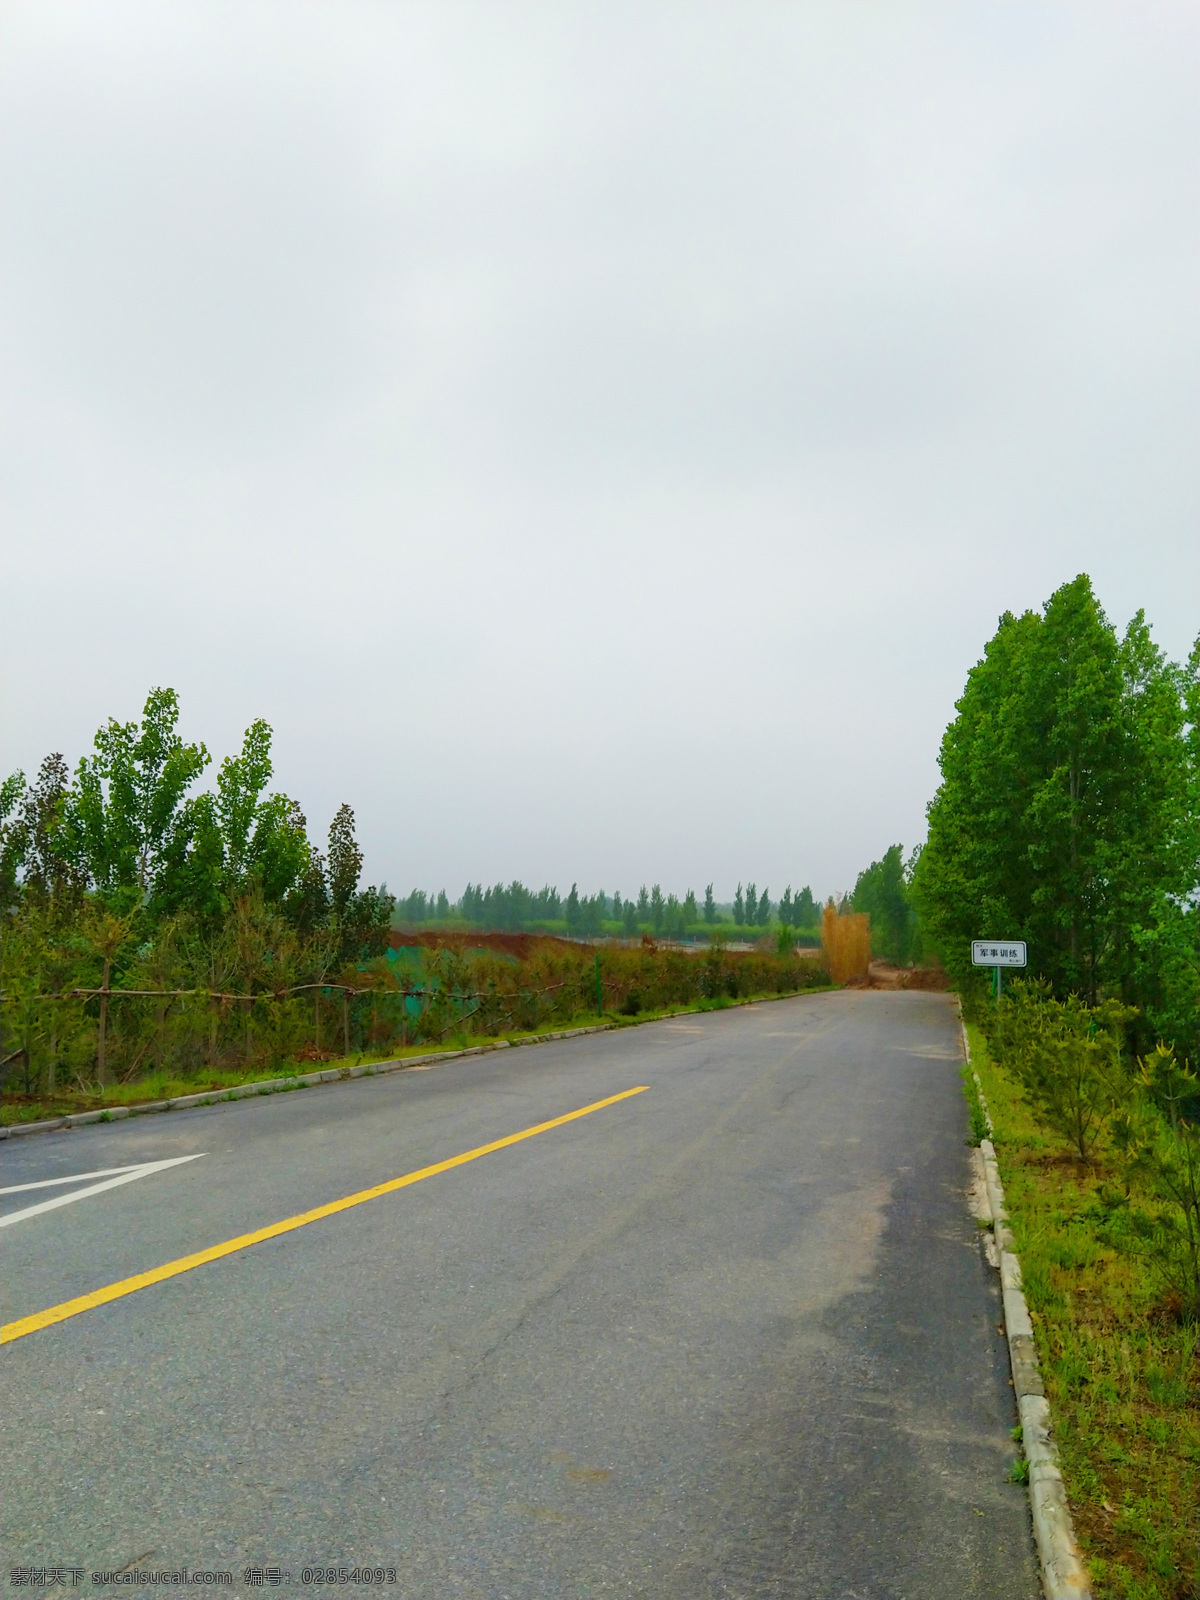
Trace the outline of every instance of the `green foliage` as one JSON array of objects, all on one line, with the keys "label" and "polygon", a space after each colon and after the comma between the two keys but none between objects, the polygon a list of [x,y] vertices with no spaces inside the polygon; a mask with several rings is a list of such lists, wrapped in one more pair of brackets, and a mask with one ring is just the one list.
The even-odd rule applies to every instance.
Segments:
[{"label": "green foliage", "polygon": [[1072,994],[1064,1002],[1055,999],[1046,980],[1016,980],[997,1005],[981,1017],[993,1054],[1015,1073],[1042,1120],[1069,1143],[1080,1160],[1088,1160],[1111,1112],[1126,1093],[1128,1077],[1122,1059],[1124,1030],[1134,1018],[1133,1010],[1111,1000],[1090,1008]]},{"label": "green foliage", "polygon": [[[1172,1279],[1153,1265],[1104,1202],[1116,1179],[1132,1211],[1159,1211],[1147,1169],[1124,1161],[1118,1148],[1122,1107],[1117,1106],[1091,1163],[1058,1159],[1020,1081],[986,1049],[977,1026],[968,1024],[972,1059],[986,1090],[1037,1345],[1077,1530],[1083,1544],[1096,1594],[1175,1600],[1196,1593],[1197,1414],[1195,1376],[1199,1328],[1190,1299],[1171,1287]],[[1154,1108],[1160,1137],[1173,1103],[1181,1121],[1195,1091],[1186,1071],[1178,1078],[1166,1050],[1123,1074],[1125,1107]]]},{"label": "green foliage", "polygon": [[666,905],[660,885],[656,883],[652,888],[650,899],[650,921],[655,934],[662,933],[664,925],[666,912]]},{"label": "green foliage", "polygon": [[1118,1181],[1103,1181],[1098,1192],[1100,1239],[1140,1262],[1193,1315],[1200,1289],[1200,1105],[1196,1073],[1164,1042],[1133,1066],[1127,1064],[1122,1040],[1135,1014],[1113,1000],[1089,1009],[1075,996],[1056,1001],[1046,980],[1020,981],[981,1019],[992,1057],[1013,1074],[1039,1121],[1066,1141],[1081,1161],[1091,1160],[1107,1134],[1107,1156]]},{"label": "green foliage", "polygon": [[[22,1089],[46,1115],[71,1082],[69,1108],[138,1097],[138,1082],[208,1085],[231,1073],[270,1073],[297,1059],[312,1061],[355,1050],[387,1055],[414,1045],[563,1026],[595,1015],[602,995],[604,1014],[625,1015],[824,987],[829,975],[819,960],[726,951],[718,942],[699,954],[654,946],[592,950],[558,940],[535,940],[523,960],[470,949],[458,939],[341,966],[336,923],[307,939],[255,889],[217,926],[181,916],[162,924],[153,943],[137,945],[130,918],[121,919],[93,904],[93,918],[71,946],[53,938],[24,911],[5,943],[4,1023],[9,1041],[22,1049]],[[106,972],[112,982],[101,997],[68,998],[45,989],[51,958],[61,961],[70,981],[94,988]],[[21,1113],[9,1093],[5,1116]]]},{"label": "green foliage", "polygon": [[1140,1262],[1160,1282],[1184,1314],[1195,1318],[1200,1297],[1200,1131],[1194,1118],[1197,1088],[1196,1074],[1177,1061],[1172,1047],[1160,1045],[1140,1066],[1131,1102],[1117,1111],[1112,1119],[1111,1136],[1119,1182],[1102,1186],[1099,1198],[1101,1240]]},{"label": "green foliage", "polygon": [[[515,880],[507,886],[500,884],[485,890],[482,885],[468,884],[462,896],[459,908],[464,919],[477,926],[498,931],[516,931],[559,920],[562,916],[562,903],[557,890],[546,885],[536,893]],[[418,890],[397,908],[408,923],[418,923],[427,919],[426,896]]]},{"label": "green foliage", "polygon": [[1106,994],[1138,1007],[1137,1044],[1147,1050],[1159,1035],[1190,1052],[1197,1001],[1197,797],[1195,741],[1196,651],[1186,671],[1167,661],[1153,643],[1141,612],[1119,640],[1082,575],[1053,594],[1042,614],[1006,615],[969,678],[940,751],[942,783],[929,809],[929,838],[916,869],[915,889],[924,924],[948,969],[969,995],[979,981],[969,966],[971,938],[1020,937],[1028,941],[1032,970],[1048,978],[1056,995],[1079,992],[1091,1005]]},{"label": "green foliage", "polygon": [[881,860],[874,862],[859,875],[852,898],[852,910],[870,914],[872,954],[898,965],[906,965],[911,959],[916,941],[917,919],[904,866],[902,845],[896,844],[888,849]]},{"label": "green foliage", "polygon": [[970,1066],[965,1062],[961,1074],[970,1114],[970,1133],[969,1144],[977,1148],[984,1138],[990,1137],[987,1119]]},{"label": "green foliage", "polygon": [[[308,842],[303,814],[285,794],[269,793],[271,729],[260,719],[247,730],[241,753],[221,763],[214,792],[187,794],[209,762],[203,744],[185,744],[177,733],[178,701],[173,690],[156,689],[148,696],[140,724],[111,721],[96,734],[93,754],[80,760],[73,780],[61,754],[46,757],[32,786],[16,773],[0,790],[0,862],[4,874],[0,962],[3,984],[3,1054],[20,1060],[25,1080],[53,1093],[63,1077],[107,1086],[115,1062],[126,1075],[171,1057],[195,1058],[197,1037],[206,1038],[209,1058],[217,1056],[225,1019],[202,995],[238,985],[251,1009],[243,1019],[243,1046],[252,1048],[254,995],[324,978],[337,967],[377,957],[386,946],[393,902],[383,887],[358,888],[362,857],[354,840],[354,814],[343,805],[331,827],[328,863]],[[135,989],[184,991],[155,1001],[152,1017],[123,996]],[[283,1048],[278,1016],[274,1045]]]},{"label": "green foliage", "polygon": [[168,905],[182,894],[180,879],[186,874],[194,822],[183,798],[210,761],[203,744],[185,744],[177,732],[178,698],[172,689],[153,689],[146,700],[141,724],[111,721],[95,735],[93,755],[80,759],[72,788],[63,796],[58,845],[65,860],[110,904],[127,908],[150,901]]}]

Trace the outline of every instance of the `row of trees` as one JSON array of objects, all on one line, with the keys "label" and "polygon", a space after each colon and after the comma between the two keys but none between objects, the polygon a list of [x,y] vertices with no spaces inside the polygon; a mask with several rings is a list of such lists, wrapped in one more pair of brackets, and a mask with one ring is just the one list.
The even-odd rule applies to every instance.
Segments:
[{"label": "row of trees", "polygon": [[[105,991],[135,986],[164,998],[159,1054],[166,1048],[167,995],[235,990],[243,996],[323,982],[381,954],[386,949],[394,904],[384,886],[359,887],[363,860],[350,807],[343,805],[332,819],[324,852],[310,841],[303,812],[286,794],[271,790],[271,729],[260,719],[247,730],[241,752],[222,761],[211,790],[196,789],[211,760],[205,745],[186,743],[178,733],[179,700],[172,689],[155,689],[148,696],[140,723],[107,722],[72,773],[61,753],[47,756],[32,782],[18,771],[0,785],[0,977],[3,983],[3,1057],[47,1057],[72,1072],[104,1076],[106,1043],[117,1023]],[[92,990],[67,1002],[43,1003],[42,996]]]},{"label": "row of trees", "polygon": [[942,782],[928,809],[929,837],[900,892],[898,847],[865,889],[894,910],[896,928],[910,927],[899,908],[903,899],[920,914],[918,927],[968,997],[982,984],[969,962],[973,938],[1021,938],[1029,943],[1030,975],[1043,978],[1058,1001],[1074,995],[1089,1008],[1111,999],[1130,1009],[1130,1048],[1141,1056],[1163,1039],[1182,1059],[1193,1059],[1200,995],[1197,838],[1200,827],[1197,753],[1199,642],[1185,666],[1169,661],[1154,643],[1141,611],[1120,636],[1102,611],[1085,574],[1052,594],[1041,613],[1005,614],[969,678],[939,752]]},{"label": "row of trees", "polygon": [[241,752],[222,761],[212,790],[189,794],[212,760],[204,744],[187,744],[178,733],[179,699],[172,689],[153,689],[147,699],[140,724],[111,721],[95,735],[93,752],[80,760],[73,775],[60,752],[46,757],[32,783],[19,770],[0,784],[0,913],[11,914],[27,906],[53,918],[74,918],[88,901],[119,917],[137,913],[143,933],[182,913],[206,925],[218,924],[247,893],[256,892],[302,933],[336,925],[348,960],[360,945],[377,943],[378,928],[387,928],[394,903],[384,888],[359,889],[363,858],[356,841],[352,808],[343,804],[330,824],[326,854],[310,844],[302,809],[284,793],[271,791],[271,728],[260,718],[246,731]]},{"label": "row of trees", "polygon": [[661,885],[641,886],[636,897],[624,898],[618,890],[610,896],[602,889],[590,896],[580,894],[576,883],[565,898],[551,885],[534,892],[517,880],[488,888],[469,882],[459,901],[452,903],[444,890],[436,895],[417,890],[397,903],[397,916],[409,926],[435,921],[459,920],[479,929],[510,931],[561,929],[574,936],[624,935],[631,938],[645,933],[678,938],[702,926],[716,927],[729,922],[739,928],[768,927],[773,921],[800,930],[816,930],[821,911],[807,885],[794,895],[790,885],[775,907],[766,889],[760,896],[754,883],[738,888],[731,907],[717,905],[711,883],[706,887],[702,903],[691,888],[682,898],[670,893],[664,895]]},{"label": "row of trees", "polygon": [[905,861],[901,844],[890,847],[879,860],[860,873],[849,901],[849,910],[870,915],[871,949],[874,956],[899,965],[907,965],[921,960],[924,953],[923,932],[912,892],[914,870],[921,853],[919,846]]}]

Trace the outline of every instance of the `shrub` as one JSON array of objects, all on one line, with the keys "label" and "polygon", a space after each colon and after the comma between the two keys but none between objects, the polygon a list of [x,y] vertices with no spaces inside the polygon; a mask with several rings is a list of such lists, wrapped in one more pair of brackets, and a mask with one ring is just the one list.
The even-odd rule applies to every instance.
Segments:
[{"label": "shrub", "polygon": [[1046,982],[1035,980],[1015,982],[1010,991],[983,1019],[993,1053],[1015,1072],[1040,1118],[1071,1145],[1080,1160],[1089,1160],[1113,1107],[1126,1091],[1122,1066],[1122,1027],[1133,1011],[1112,1001],[1088,1008],[1075,995],[1062,1002],[1053,998]]},{"label": "shrub", "polygon": [[1161,1045],[1141,1062],[1132,1103],[1116,1111],[1111,1120],[1111,1136],[1120,1182],[1102,1185],[1099,1198],[1100,1239],[1141,1263],[1157,1278],[1180,1313],[1195,1319],[1200,1298],[1200,1129],[1182,1113],[1195,1102],[1197,1075],[1176,1061],[1173,1048]]}]

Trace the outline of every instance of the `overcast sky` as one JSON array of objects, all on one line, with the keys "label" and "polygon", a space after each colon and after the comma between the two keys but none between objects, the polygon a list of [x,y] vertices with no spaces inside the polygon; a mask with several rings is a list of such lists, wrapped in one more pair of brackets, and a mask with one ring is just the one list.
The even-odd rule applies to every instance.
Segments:
[{"label": "overcast sky", "polygon": [[1118,625],[1144,606],[1160,644],[1180,658],[1198,625],[1198,33],[1196,5],[805,3],[462,4],[6,0],[0,22],[4,771],[61,749],[73,765],[107,717],[134,718],[152,684],[180,691],[184,731],[224,757],[258,715],[275,728],[276,778],[322,833],[339,801],[355,807],[370,876],[400,890],[503,879],[634,892],[642,881],[731,895],[738,879],[839,890],[892,843],[922,839],[942,729],[1002,610],[1033,607],[1082,570]]}]

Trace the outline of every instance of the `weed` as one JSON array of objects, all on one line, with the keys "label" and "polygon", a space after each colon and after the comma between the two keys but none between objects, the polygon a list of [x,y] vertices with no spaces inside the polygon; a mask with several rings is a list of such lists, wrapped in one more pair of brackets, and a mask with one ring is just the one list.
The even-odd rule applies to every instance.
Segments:
[{"label": "weed", "polygon": [[[992,1115],[1009,1211],[1075,1524],[1098,1594],[1132,1600],[1179,1600],[1195,1594],[1198,1564],[1195,1513],[1198,1486],[1196,1376],[1200,1331],[1163,1293],[1162,1283],[1137,1256],[1123,1253],[1100,1237],[1100,1192],[1122,1168],[1120,1151],[1100,1137],[1089,1146],[1090,1162],[1063,1156],[1037,1116],[1020,1080],[991,1061],[978,1029],[969,1028],[971,1051]],[[1129,1177],[1131,1203],[1154,1207],[1135,1171]]]}]

